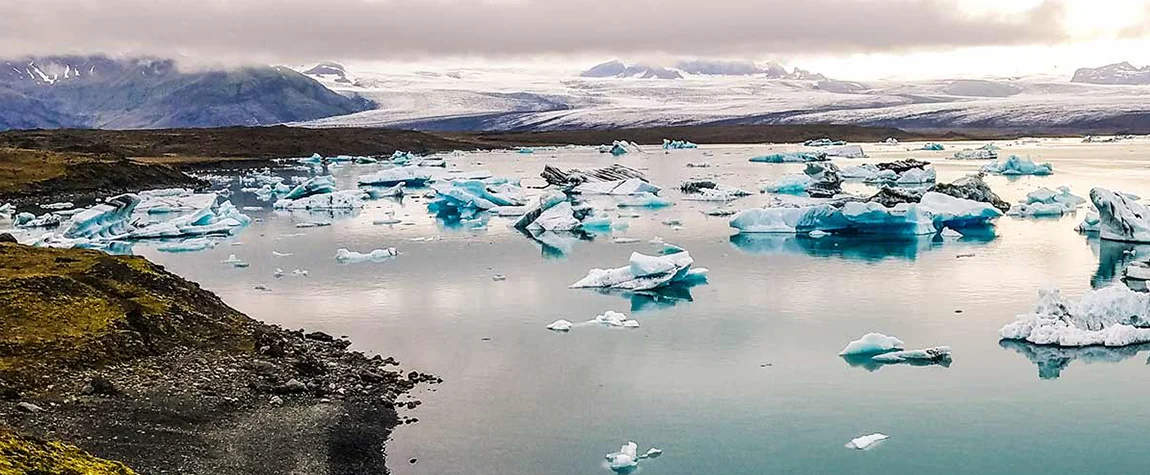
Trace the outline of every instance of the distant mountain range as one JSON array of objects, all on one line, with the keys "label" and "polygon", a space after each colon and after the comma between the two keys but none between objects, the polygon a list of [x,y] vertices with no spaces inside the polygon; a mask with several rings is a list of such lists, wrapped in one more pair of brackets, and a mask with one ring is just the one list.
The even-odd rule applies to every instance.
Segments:
[{"label": "distant mountain range", "polygon": [[98,56],[63,56],[28,58],[0,61],[0,129],[57,128],[108,128],[113,129],[263,125],[315,119],[364,111],[375,107],[370,101],[334,92],[308,76],[284,67],[259,66],[210,71],[181,71],[172,60],[153,58],[114,58]]},{"label": "distant mountain range", "polygon": [[1150,85],[1150,66],[1138,68],[1126,61],[1097,68],[1083,68],[1076,70],[1071,82],[1082,83],[1112,85]]},{"label": "distant mountain range", "polygon": [[629,65],[619,60],[614,60],[598,64],[581,73],[579,77],[590,78],[631,78],[654,79],[682,79],[684,75],[719,76],[759,76],[770,79],[807,80],[815,81],[828,79],[823,75],[796,68],[789,73],[781,64],[774,62],[767,63],[766,67],[760,67],[752,61],[696,60],[679,61],[672,68],[639,64]]}]

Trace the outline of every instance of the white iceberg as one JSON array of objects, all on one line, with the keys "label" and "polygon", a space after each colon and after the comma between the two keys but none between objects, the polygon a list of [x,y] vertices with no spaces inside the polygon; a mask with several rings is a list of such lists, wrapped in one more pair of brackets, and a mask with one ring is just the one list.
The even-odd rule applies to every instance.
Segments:
[{"label": "white iceberg", "polygon": [[827,148],[822,151],[829,157],[851,158],[865,158],[867,157],[861,145],[846,145],[844,146]]},{"label": "white iceberg", "polygon": [[607,454],[606,458],[609,468],[614,471],[623,471],[631,469],[637,466],[639,459],[637,453],[637,445],[633,442],[629,442],[622,446],[618,452]]},{"label": "white iceberg", "polygon": [[401,184],[413,187],[420,187],[425,185],[431,178],[431,174],[417,166],[406,166],[382,170],[376,173],[358,176],[357,184],[364,185],[390,187]]},{"label": "white iceberg", "polygon": [[593,182],[587,182],[579,185],[572,189],[572,192],[580,194],[597,195],[625,195],[656,194],[662,191],[660,187],[649,183],[638,178],[632,178],[624,180]]},{"label": "white iceberg", "polygon": [[44,204],[40,205],[40,208],[48,210],[65,210],[70,209],[76,207],[72,202],[55,202],[57,203]]},{"label": "white iceberg", "polygon": [[292,189],[282,198],[292,200],[303,198],[312,195],[331,193],[335,191],[336,187],[334,177],[328,175],[326,176],[319,176],[313,177]]},{"label": "white iceberg", "polygon": [[800,173],[785,174],[777,178],[772,182],[761,187],[761,191],[772,193],[799,194],[806,192],[807,188],[815,181],[810,176]]},{"label": "white iceberg", "polygon": [[632,196],[618,203],[618,207],[638,207],[657,208],[671,206],[675,204],[672,200],[649,193],[641,193]]},{"label": "white iceberg", "polygon": [[983,166],[981,170],[989,173],[1005,175],[1049,175],[1053,173],[1052,165],[1048,163],[1038,164],[1028,158],[1023,158],[1016,155],[1011,155],[1007,160],[999,160]]},{"label": "white iceberg", "polygon": [[1076,302],[1066,301],[1057,290],[1042,291],[1034,313],[1019,315],[1016,321],[1003,326],[999,332],[1001,338],[1009,340],[1022,340],[1039,345],[1053,345],[1067,347],[1077,347],[1098,345],[1112,347],[1131,345],[1150,342],[1150,294],[1135,292],[1120,284],[1096,290],[1089,290]]},{"label": "white iceberg", "polygon": [[591,321],[597,323],[613,327],[632,328],[637,328],[640,326],[638,321],[631,319],[624,314],[612,311],[606,311],[605,313],[597,316]]},{"label": "white iceberg", "polygon": [[911,168],[898,175],[895,181],[897,185],[912,185],[932,183],[936,182],[936,170],[932,167],[927,167],[923,168]]},{"label": "white iceberg", "polygon": [[1034,203],[1030,204],[1020,203],[1012,206],[1006,214],[1010,216],[1031,217],[1043,217],[1060,216],[1071,211],[1067,209],[1064,205],[1056,203],[1046,204],[1048,203]]},{"label": "white iceberg", "polygon": [[1146,207],[1122,193],[1117,193],[1101,188],[1093,188],[1090,193],[1090,198],[1099,215],[1098,231],[1101,238],[1107,240],[1130,242],[1150,242],[1150,211]]},{"label": "white iceberg", "polygon": [[995,160],[999,157],[997,151],[985,149],[964,149],[953,154],[953,159],[960,160]]},{"label": "white iceberg", "polygon": [[343,248],[337,250],[335,259],[341,263],[355,263],[371,261],[376,262],[386,260],[399,255],[395,248],[376,249],[368,253],[362,253],[353,251]]},{"label": "white iceberg", "polygon": [[572,328],[573,324],[569,321],[561,319],[549,324],[546,328],[549,330],[563,332],[567,332]]},{"label": "white iceberg", "polygon": [[1100,233],[1100,223],[1101,219],[1099,213],[1096,211],[1091,210],[1086,213],[1083,219],[1083,221],[1076,226],[1075,230],[1080,233]]},{"label": "white iceberg", "polygon": [[[873,164],[869,164],[852,165],[841,168],[839,174],[841,178],[846,179],[879,180],[881,170]],[[897,173],[893,178],[897,179]]]},{"label": "white iceberg", "polygon": [[296,199],[284,198],[276,201],[273,205],[275,209],[298,210],[334,210],[359,209],[365,207],[369,194],[362,190],[342,190],[334,192],[310,195]]},{"label": "white iceberg", "polygon": [[631,254],[629,266],[612,269],[592,269],[587,276],[571,285],[570,288],[605,288],[635,291],[649,290],[678,283],[687,283],[704,279],[706,274],[706,269],[692,269],[693,260],[687,251],[657,256],[649,256],[635,252]]},{"label": "white iceberg", "polygon": [[193,238],[184,241],[160,245],[155,248],[159,251],[175,253],[180,252],[191,252],[203,250],[211,248],[215,246],[215,241],[208,238]]},{"label": "white iceberg", "polygon": [[889,439],[889,436],[879,433],[872,434],[861,436],[853,439],[845,445],[848,448],[861,450],[865,450],[884,440]]},{"label": "white iceberg", "polygon": [[897,338],[879,333],[868,333],[859,339],[850,342],[839,354],[839,356],[846,356],[872,354],[880,353],[902,348],[904,343]]}]

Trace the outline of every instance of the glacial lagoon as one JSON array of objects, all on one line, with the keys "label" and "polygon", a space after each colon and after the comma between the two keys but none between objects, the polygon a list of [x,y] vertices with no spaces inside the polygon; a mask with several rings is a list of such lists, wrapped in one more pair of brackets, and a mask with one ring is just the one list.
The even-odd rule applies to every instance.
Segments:
[{"label": "glacial lagoon", "polygon": [[[867,474],[888,472],[972,474],[1135,473],[1145,470],[1141,442],[1150,417],[1143,395],[1150,394],[1149,347],[1059,349],[998,340],[998,328],[1033,309],[1040,289],[1057,288],[1070,297],[1117,282],[1127,261],[1150,254],[1150,246],[1106,242],[1074,232],[1086,209],[1060,218],[998,218],[994,235],[888,238],[736,235],[727,218],[704,215],[716,203],[684,201],[676,188],[684,179],[703,178],[757,192],[727,205],[735,210],[761,206],[769,197],[757,193],[761,182],[803,169],[803,165],[750,163],[748,158],[785,148],[761,146],[711,146],[666,152],[654,146],[616,158],[589,148],[447,154],[448,170],[487,170],[497,176],[537,179],[544,165],[572,168],[600,167],[617,162],[643,171],[676,205],[609,211],[628,227],[595,236],[535,240],[509,226],[515,218],[488,216],[462,224],[431,216],[418,188],[403,199],[373,200],[361,211],[334,214],[274,211],[233,180],[219,182],[236,206],[267,208],[244,212],[258,221],[208,250],[185,253],[158,252],[154,243],[136,243],[133,250],[220,295],[227,303],[259,320],[350,337],[356,350],[396,356],[406,367],[438,375],[446,382],[418,395],[423,405],[404,413],[420,420],[397,429],[387,447],[392,474],[609,473],[603,457],[628,441],[665,451],[661,457],[640,462],[640,473],[667,475],[792,473]],[[1081,197],[1096,185],[1150,197],[1150,141],[1143,139],[1097,145],[1067,139],[1001,144],[1002,151],[1053,164],[1053,176],[986,177],[996,194],[1013,203],[1039,187],[1068,186]],[[624,266],[631,252],[658,253],[655,237],[689,250],[697,266],[709,268],[709,283],[672,292],[641,295],[567,288],[591,269]],[[837,357],[844,345],[870,331],[897,336],[913,349],[947,344],[954,350],[950,366],[874,365]],[[914,157],[934,163],[941,183],[975,172],[985,160],[945,160],[957,150],[982,144],[946,143],[944,151],[909,150],[917,145],[864,145],[870,159],[834,159],[840,166]],[[586,321],[611,309],[641,322],[639,329],[584,326],[562,334],[544,328],[554,320]],[[284,177],[331,172],[340,188],[353,188],[357,177],[385,166],[344,164],[335,167],[275,171]],[[400,255],[382,261],[342,264],[333,257],[339,247],[364,252],[392,246]],[[852,438],[876,432],[891,436],[868,451],[843,448]],[[251,266],[240,269],[221,262],[233,254]],[[850,182],[848,192],[873,193],[875,187]],[[297,222],[330,221],[330,227],[296,228]],[[400,224],[375,225],[391,212]],[[618,244],[611,234],[638,241]],[[618,199],[595,197],[601,207]]]}]

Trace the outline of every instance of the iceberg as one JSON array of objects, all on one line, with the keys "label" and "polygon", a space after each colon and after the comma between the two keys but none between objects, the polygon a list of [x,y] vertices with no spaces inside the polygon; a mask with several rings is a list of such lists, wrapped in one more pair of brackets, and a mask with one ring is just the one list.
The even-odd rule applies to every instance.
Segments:
[{"label": "iceberg", "polygon": [[631,319],[624,314],[612,311],[606,311],[605,313],[597,316],[590,321],[612,327],[633,328],[637,328],[640,326],[638,321]]},{"label": "iceberg", "polygon": [[936,180],[936,171],[932,166],[924,169],[917,168],[908,170],[898,175],[897,179],[895,181],[897,185],[913,185],[930,183],[934,183]]},{"label": "iceberg", "polygon": [[1097,211],[1099,216],[1098,230],[1101,239],[1128,242],[1150,242],[1150,211],[1146,207],[1122,193],[1117,193],[1101,188],[1093,188],[1090,193],[1090,199]]},{"label": "iceberg", "polygon": [[964,149],[957,152],[955,152],[952,158],[956,160],[998,160],[998,154],[996,150],[990,149]]},{"label": "iceberg", "polygon": [[599,153],[609,153],[617,157],[629,153],[636,152],[634,153],[642,152],[641,148],[636,143],[623,140],[616,140],[609,146],[603,146],[599,147]]},{"label": "iceberg", "polygon": [[985,225],[1003,214],[988,204],[933,192],[926,192],[919,203],[899,203],[890,208],[880,203],[851,201],[845,203],[839,208],[826,204],[791,207],[757,208],[740,211],[730,221],[729,225],[744,233],[808,233],[815,230],[842,233],[910,235],[934,234],[946,227],[956,228]]},{"label": "iceberg", "polygon": [[[877,181],[881,170],[872,164],[862,164],[843,167],[840,171],[840,176],[845,179],[859,179]],[[897,174],[892,173],[893,179],[897,179]]]},{"label": "iceberg", "polygon": [[936,143],[927,143],[919,150],[928,151],[941,151],[945,150],[944,144]]},{"label": "iceberg", "polygon": [[335,259],[341,263],[355,263],[371,261],[376,262],[382,261],[399,255],[395,248],[376,249],[368,253],[362,253],[353,251],[343,248],[336,251]]},{"label": "iceberg", "polygon": [[1087,292],[1076,302],[1066,301],[1057,290],[1042,291],[1035,312],[1018,316],[1016,321],[1003,326],[999,332],[1001,338],[1008,340],[1022,340],[1039,345],[1052,345],[1065,347],[1100,346],[1114,347],[1132,345],[1150,342],[1150,294],[1135,292],[1121,284]]},{"label": "iceberg", "polygon": [[1123,273],[1124,278],[1128,280],[1145,281],[1150,280],[1150,261],[1144,260],[1138,261],[1132,263],[1126,267]]},{"label": "iceberg", "polygon": [[876,362],[886,364],[945,362],[951,358],[951,347],[943,346],[915,350],[896,351],[874,355],[871,359]]},{"label": "iceberg", "polygon": [[1055,203],[1048,204],[1046,203],[1021,203],[1013,206],[1006,214],[1010,216],[1027,217],[1053,217],[1060,216],[1071,211],[1061,204]]},{"label": "iceberg", "polygon": [[391,187],[402,184],[412,187],[423,187],[431,178],[431,174],[416,166],[405,166],[382,170],[373,174],[362,175],[358,177],[357,182],[360,185],[366,185],[386,187]]},{"label": "iceberg", "polygon": [[659,256],[650,256],[635,252],[631,254],[629,266],[612,269],[592,269],[587,276],[571,285],[570,288],[604,288],[637,291],[654,289],[679,283],[690,283],[705,279],[707,269],[692,269],[693,260],[687,251],[683,251]]},{"label": "iceberg", "polygon": [[744,190],[723,185],[711,181],[703,180],[691,180],[681,184],[679,188],[684,195],[684,200],[693,201],[729,201],[753,194]]},{"label": "iceberg", "polygon": [[505,206],[522,206],[525,202],[522,191],[518,186],[508,183],[491,187],[482,180],[453,180],[432,185],[432,189],[436,194],[436,199],[428,203],[428,208],[433,212],[443,214],[461,214],[465,211],[488,210]]},{"label": "iceberg", "polygon": [[662,147],[664,150],[681,149],[694,149],[698,148],[697,144],[688,141],[676,140],[663,139]]},{"label": "iceberg", "polygon": [[70,209],[76,206],[71,202],[55,202],[57,203],[43,204],[39,207],[46,210],[65,210]]},{"label": "iceberg", "polygon": [[636,469],[640,460],[656,458],[663,454],[663,450],[653,447],[642,454],[638,454],[638,447],[636,443],[630,441],[623,445],[618,452],[610,453],[605,456],[608,468],[618,473],[631,473]]},{"label": "iceberg", "polygon": [[749,159],[750,162],[767,163],[798,163],[824,161],[829,160],[828,155],[824,152],[820,151],[818,152],[787,152],[756,156]]},{"label": "iceberg", "polygon": [[868,333],[859,339],[850,342],[839,354],[839,356],[847,356],[871,354],[882,353],[901,348],[904,344],[900,339],[891,336],[887,336],[879,333]]},{"label": "iceberg", "polygon": [[889,439],[889,436],[879,433],[871,434],[862,436],[852,439],[845,447],[860,450],[865,450],[884,440]]},{"label": "iceberg", "polygon": [[837,140],[832,140],[828,138],[821,138],[819,139],[813,139],[805,141],[802,145],[809,147],[817,147],[840,146],[847,144],[845,141]]},{"label": "iceberg", "polygon": [[866,158],[867,156],[861,145],[848,145],[839,147],[829,148],[822,151],[829,157],[850,158]]},{"label": "iceberg", "polygon": [[572,328],[573,324],[569,321],[561,319],[549,324],[546,328],[549,330],[563,332],[567,332]]},{"label": "iceberg", "polygon": [[1082,222],[1076,226],[1075,231],[1085,234],[1090,233],[1100,233],[1100,216],[1098,212],[1094,211],[1088,211],[1084,217]]},{"label": "iceberg", "polygon": [[183,252],[192,252],[199,251],[211,248],[215,246],[215,241],[208,238],[193,238],[184,241],[156,246],[158,251],[174,253]]},{"label": "iceberg", "polygon": [[387,160],[396,165],[403,166],[416,163],[420,160],[419,157],[409,152],[396,150]]},{"label": "iceberg", "polygon": [[1072,194],[1067,186],[1061,186],[1054,190],[1044,187],[1027,194],[1024,204],[1036,204],[1059,205],[1063,207],[1066,211],[1071,211],[1086,203],[1086,199]]},{"label": "iceberg", "polygon": [[623,195],[656,194],[660,192],[661,188],[655,185],[649,183],[639,178],[627,178],[629,179],[611,181],[591,182],[584,183],[573,188],[572,192],[580,194],[595,195]]},{"label": "iceberg", "polygon": [[670,206],[674,205],[674,202],[668,198],[660,197],[650,193],[641,193],[632,196],[618,203],[618,207],[637,207],[658,208]]},{"label": "iceberg", "polygon": [[179,216],[166,221],[138,224],[132,222],[133,213],[139,213],[140,195],[126,194],[108,198],[105,202],[80,211],[64,224],[62,232],[46,234],[36,241],[35,245],[55,247],[106,247],[114,241],[230,234],[251,222],[251,218],[241,213],[228,201],[216,204],[217,197],[213,194],[192,196],[188,199],[201,203],[203,207],[194,213]]},{"label": "iceberg", "polygon": [[775,193],[796,194],[806,193],[807,188],[815,181],[805,174],[792,173],[785,174],[777,178],[771,183],[761,186],[763,192]]},{"label": "iceberg", "polygon": [[325,194],[334,192],[336,188],[334,177],[328,175],[326,176],[319,176],[313,177],[291,189],[287,194],[283,196],[283,199],[294,200],[318,194]]},{"label": "iceberg", "polygon": [[1052,166],[1048,163],[1037,164],[1028,158],[1023,158],[1016,155],[1011,155],[1007,160],[999,160],[983,166],[981,170],[992,174],[1009,175],[1036,175],[1041,176],[1053,174]]},{"label": "iceberg", "polygon": [[272,204],[275,209],[298,210],[322,210],[355,209],[363,208],[370,195],[364,190],[341,190],[333,192],[309,195],[298,199],[283,198]]},{"label": "iceberg", "polygon": [[62,216],[54,213],[47,213],[37,217],[31,213],[24,212],[16,215],[13,225],[17,228],[42,228],[58,226],[63,222]]},{"label": "iceberg", "polygon": [[368,194],[371,199],[378,199],[388,197],[400,197],[404,196],[404,187],[405,183],[402,182],[391,187],[380,189],[381,188],[369,187],[363,189]]}]

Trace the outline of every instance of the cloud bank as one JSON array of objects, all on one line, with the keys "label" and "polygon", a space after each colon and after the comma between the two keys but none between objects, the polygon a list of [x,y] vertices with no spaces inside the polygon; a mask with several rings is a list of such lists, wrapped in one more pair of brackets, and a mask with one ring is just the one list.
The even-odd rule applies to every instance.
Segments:
[{"label": "cloud bank", "polygon": [[1030,10],[1005,16],[969,15],[951,0],[549,0],[39,0],[8,3],[0,17],[0,56],[103,52],[179,56],[219,61],[303,62],[329,58],[356,60],[417,60],[432,57],[469,56],[494,59],[520,57],[600,54],[629,56],[652,53],[701,56],[824,54],[916,51],[975,46],[1054,44],[1064,41],[1063,7],[1059,0],[1046,0]]}]

